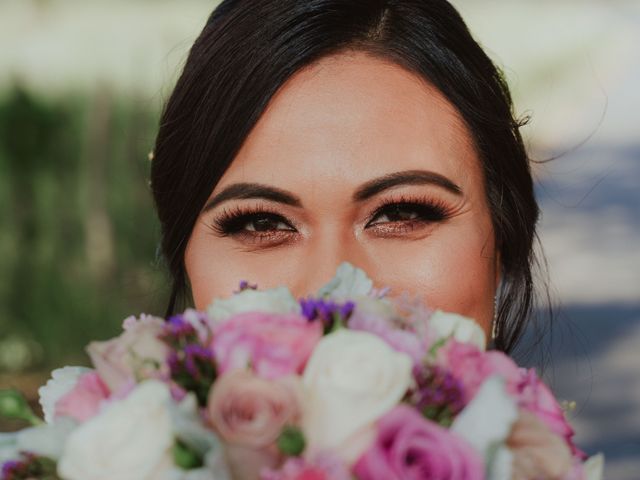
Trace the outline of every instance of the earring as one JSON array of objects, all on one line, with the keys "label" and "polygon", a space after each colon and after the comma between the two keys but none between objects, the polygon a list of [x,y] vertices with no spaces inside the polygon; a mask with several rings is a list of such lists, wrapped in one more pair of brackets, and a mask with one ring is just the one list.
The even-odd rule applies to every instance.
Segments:
[{"label": "earring", "polygon": [[498,306],[498,296],[497,293],[494,297],[494,312],[493,316],[492,325],[491,340],[493,340],[496,338],[497,328]]}]

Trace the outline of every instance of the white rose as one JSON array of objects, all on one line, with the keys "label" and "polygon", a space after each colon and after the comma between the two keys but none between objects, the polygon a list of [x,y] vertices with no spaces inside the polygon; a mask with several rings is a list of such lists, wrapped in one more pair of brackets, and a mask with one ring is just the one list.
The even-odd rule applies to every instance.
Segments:
[{"label": "white rose", "polygon": [[600,453],[590,457],[584,464],[585,478],[587,480],[602,480],[603,476],[604,462],[604,455]]},{"label": "white rose", "polygon": [[29,428],[19,431],[16,435],[18,451],[28,451],[54,459],[57,459],[61,457],[65,443],[77,426],[77,422],[71,418],[65,417],[61,417],[56,419],[52,422]]},{"label": "white rose", "polygon": [[431,316],[429,320],[429,325],[432,331],[436,332],[439,338],[447,338],[453,336],[457,341],[474,344],[482,350],[486,350],[486,336],[484,330],[473,320],[467,317],[453,313],[444,312],[440,310],[436,310]]},{"label": "white rose", "polygon": [[282,286],[271,289],[263,290],[246,289],[231,296],[232,297],[221,299],[215,299],[208,308],[207,312],[215,324],[218,323],[238,313],[253,311],[259,311],[267,313],[280,313],[284,314],[293,313],[301,313],[301,308],[299,303],[296,299],[286,287]]},{"label": "white rose", "polygon": [[38,391],[39,397],[39,402],[42,408],[45,422],[50,423],[54,420],[55,404],[75,387],[80,376],[92,370],[88,368],[76,366],[66,366],[68,367],[59,368],[52,371],[51,377],[44,386],[41,386]]},{"label": "white rose", "polygon": [[159,381],[149,380],[143,382],[122,401],[112,403],[99,414],[80,426],[70,435],[58,466],[58,474],[68,480],[155,480],[163,477],[172,465],[172,453],[173,439],[171,419],[169,410],[170,394],[167,386]]},{"label": "white rose", "polygon": [[480,454],[485,460],[489,466],[490,473],[487,478],[490,480],[498,480],[511,477],[511,470],[512,456],[505,444],[513,425],[518,417],[518,410],[516,402],[507,392],[504,379],[498,375],[494,375],[485,380],[476,395],[466,407],[460,412],[451,426],[451,430],[467,440]]},{"label": "white rose", "polygon": [[193,393],[188,393],[180,403],[170,403],[170,413],[175,436],[188,446],[196,453],[202,455],[204,459],[204,465],[200,468],[185,470],[175,466],[168,471],[167,480],[231,480],[225,460],[223,445],[211,429],[205,427],[200,416],[196,398]]},{"label": "white rose", "polygon": [[335,276],[318,291],[317,296],[321,297],[328,296],[337,300],[351,299],[356,296],[367,295],[371,293],[373,285],[372,281],[363,270],[358,268],[347,262],[342,262],[337,268]]},{"label": "white rose", "polygon": [[303,375],[303,382],[307,397],[304,403],[303,428],[310,450],[335,449],[349,463],[353,462],[360,453],[352,449],[345,450],[351,438],[363,438],[363,431],[400,401],[412,382],[412,361],[408,355],[394,350],[378,337],[370,333],[341,329],[322,338],[309,360]]}]

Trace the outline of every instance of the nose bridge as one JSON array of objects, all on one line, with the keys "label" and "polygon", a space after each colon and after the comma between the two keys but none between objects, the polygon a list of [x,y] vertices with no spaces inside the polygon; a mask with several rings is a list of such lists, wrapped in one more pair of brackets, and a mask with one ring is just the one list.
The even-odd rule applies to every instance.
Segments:
[{"label": "nose bridge", "polygon": [[364,256],[353,236],[341,236],[336,232],[326,231],[320,236],[311,241],[304,257],[297,268],[297,280],[294,290],[300,295],[313,294],[334,276],[337,268],[342,262],[347,261],[358,267],[366,269]]}]

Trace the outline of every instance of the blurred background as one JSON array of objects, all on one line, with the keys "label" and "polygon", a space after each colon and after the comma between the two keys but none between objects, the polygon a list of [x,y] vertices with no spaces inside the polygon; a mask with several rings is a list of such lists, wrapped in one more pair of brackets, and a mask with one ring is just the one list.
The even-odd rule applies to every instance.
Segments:
[{"label": "blurred background", "polygon": [[[162,314],[168,282],[156,255],[159,232],[147,183],[149,159],[160,111],[190,47],[217,2],[200,0],[0,0],[0,388],[16,386],[32,397],[54,367],[87,362],[82,349],[89,340],[115,336],[125,315],[143,312]],[[541,234],[557,307],[553,330],[542,348],[552,354],[544,373],[559,397],[578,404],[572,415],[578,442],[590,455],[602,451],[607,455],[606,479],[637,480],[640,476],[640,156],[640,1],[636,0],[454,0],[475,36],[505,73],[513,91],[517,114],[532,117],[524,131],[535,165],[538,197],[543,211]]]}]

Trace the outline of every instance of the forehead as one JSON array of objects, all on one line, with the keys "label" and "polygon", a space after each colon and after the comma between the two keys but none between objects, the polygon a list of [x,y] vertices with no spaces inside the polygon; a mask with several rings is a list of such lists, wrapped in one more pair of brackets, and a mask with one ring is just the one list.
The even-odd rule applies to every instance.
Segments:
[{"label": "forehead", "polygon": [[216,192],[231,182],[258,181],[291,190],[293,185],[314,181],[320,185],[327,179],[336,190],[343,187],[351,193],[351,188],[370,178],[401,170],[426,169],[450,177],[463,184],[479,180],[479,167],[470,135],[458,112],[438,90],[413,73],[391,62],[357,51],[329,56],[297,72],[276,93],[216,188]]}]

